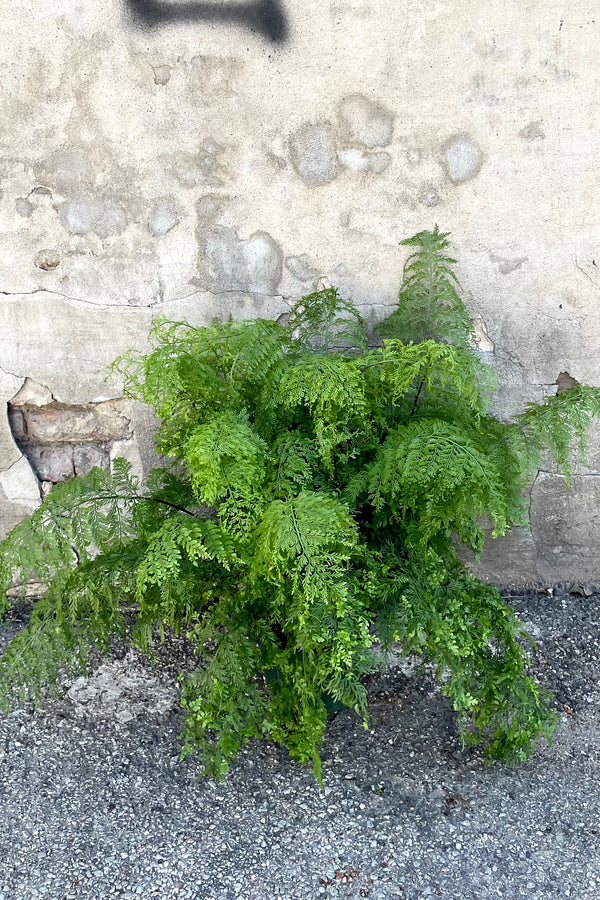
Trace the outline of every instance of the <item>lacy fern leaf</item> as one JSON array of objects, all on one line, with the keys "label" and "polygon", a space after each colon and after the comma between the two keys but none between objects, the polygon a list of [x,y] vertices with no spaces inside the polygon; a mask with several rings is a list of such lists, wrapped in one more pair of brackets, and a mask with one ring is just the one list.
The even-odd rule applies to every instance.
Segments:
[{"label": "lacy fern leaf", "polygon": [[380,334],[405,341],[421,341],[429,339],[467,349],[473,331],[473,327],[465,305],[458,293],[458,281],[452,267],[456,260],[446,255],[445,251],[449,245],[447,233],[441,233],[436,226],[432,232],[424,231],[400,243],[415,248],[405,264],[403,284],[399,294],[398,307],[379,328]]},{"label": "lacy fern leaf", "polygon": [[186,712],[184,752],[198,751],[208,775],[222,776],[241,747],[259,736],[285,744],[296,761],[310,764],[321,779],[319,749],[332,703],[347,705],[368,725],[367,696],[362,677],[376,666],[373,644],[425,657],[434,664],[467,741],[482,744],[491,756],[524,758],[554,726],[550,700],[530,675],[522,627],[494,588],[476,581],[458,561],[456,540],[480,552],[484,538],[483,520],[492,520],[496,535],[526,521],[526,489],[543,452],[551,452],[568,478],[573,449],[583,454],[589,422],[600,414],[600,391],[582,384],[527,409],[506,426],[487,411],[495,378],[471,347],[472,324],[459,293],[447,236],[436,228],[402,242],[411,248],[396,311],[379,327],[383,345],[369,347],[361,314],[332,287],[309,295],[293,308],[287,325],[263,320],[215,323],[205,329],[167,320],[154,323],[150,354],[128,353],[113,366],[124,377],[126,394],[151,405],[160,423],[155,445],[170,461],[150,474],[143,488],[125,461],[54,488],[41,507],[0,544],[0,612],[11,606],[7,588],[34,580],[47,586],[28,626],[15,637],[0,660],[0,698],[5,706],[27,697],[35,698],[64,671],[78,671],[92,645],[108,649],[111,636],[133,618],[133,638],[145,652],[170,629],[185,633],[195,650],[198,667],[184,677],[182,704]]}]

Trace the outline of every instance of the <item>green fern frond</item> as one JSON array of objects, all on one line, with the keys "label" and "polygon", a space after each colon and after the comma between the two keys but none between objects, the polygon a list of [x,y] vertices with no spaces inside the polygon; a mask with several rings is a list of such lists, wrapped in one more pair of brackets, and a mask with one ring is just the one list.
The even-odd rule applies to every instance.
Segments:
[{"label": "green fern frond", "polygon": [[136,500],[137,480],[130,475],[130,464],[124,460],[115,461],[114,476],[95,467],[88,475],[55,486],[45,501],[29,519],[14,528],[3,542],[0,557],[0,591],[3,596],[16,575],[22,584],[26,584],[33,579],[48,584],[59,570],[70,568],[89,559],[90,548],[103,552],[126,547],[134,538],[131,516],[132,507]]},{"label": "green fern frond", "polygon": [[534,472],[538,467],[540,453],[545,449],[550,451],[569,483],[571,471],[570,462],[574,449],[581,459],[585,459],[590,425],[593,419],[600,417],[600,389],[592,386],[577,384],[574,388],[546,398],[543,404],[528,403],[524,413],[515,417],[513,425],[508,428],[507,438],[516,453],[521,455],[526,459],[530,472]]},{"label": "green fern frond", "polygon": [[496,534],[504,533],[508,525],[508,511],[503,477],[489,457],[464,430],[441,420],[418,418],[390,433],[374,460],[360,477],[360,490],[365,490],[370,502],[380,510],[385,503],[404,519],[409,511],[416,517],[416,529],[424,542],[441,533],[463,535],[471,522],[477,521],[485,512],[493,519]]},{"label": "green fern frond", "polygon": [[456,289],[458,281],[451,267],[457,261],[445,254],[448,244],[448,233],[441,233],[436,225],[433,231],[423,231],[406,240],[402,241],[400,245],[418,248],[409,256],[405,265],[403,283],[397,308],[377,329],[382,336],[399,339],[405,342],[431,340],[450,344],[464,349],[468,348],[473,330],[473,326],[465,306]]},{"label": "green fern frond", "polygon": [[540,736],[549,738],[555,726],[556,716],[549,706],[549,696],[528,673],[523,641],[527,637],[522,626],[494,587],[480,583],[456,562],[449,570],[441,559],[430,552],[427,557],[417,556],[391,565],[387,576],[388,588],[380,611],[395,627],[395,636],[402,635],[404,653],[421,654],[435,665],[444,691],[458,713],[464,743],[482,743],[489,757],[522,760],[532,752],[535,739]]},{"label": "green fern frond", "polygon": [[334,287],[326,288],[306,296],[292,309],[287,326],[291,336],[304,350],[326,354],[344,348],[365,351],[367,346],[363,320],[355,306],[350,302],[342,299]]},{"label": "green fern frond", "polygon": [[347,559],[357,539],[356,525],[346,507],[334,498],[314,492],[303,491],[290,501],[275,500],[271,502],[254,534],[255,545],[254,570],[278,581],[289,576],[289,567],[291,563],[302,568],[325,556],[333,555],[341,562]]},{"label": "green fern frond", "polygon": [[185,449],[185,458],[197,496],[203,503],[214,505],[232,495],[258,499],[261,489],[269,457],[267,444],[254,432],[245,413],[228,410],[214,416],[210,422],[195,429],[192,434]]},{"label": "green fern frond", "polygon": [[313,433],[322,463],[331,471],[335,450],[363,431],[367,423],[366,414],[367,408],[362,374],[352,359],[339,355],[322,356],[314,354],[303,354],[284,366],[277,369],[269,383],[269,391],[264,403],[288,412],[305,408],[312,419]]},{"label": "green fern frond", "polygon": [[327,488],[327,477],[321,469],[321,459],[312,439],[297,433],[285,431],[272,445],[270,466],[267,475],[274,499],[286,500],[296,495],[303,490],[319,490]]},{"label": "green fern frond", "polygon": [[382,401],[399,405],[408,399],[414,401],[407,411],[412,416],[419,401],[424,402],[429,396],[435,409],[449,402],[455,407],[470,411],[476,416],[485,412],[495,383],[493,375],[487,366],[481,363],[470,350],[455,347],[430,340],[415,344],[411,343],[405,344],[398,340],[385,340],[383,348],[374,349],[363,357],[362,368],[368,378],[370,398],[374,393]]},{"label": "green fern frond", "polygon": [[319,748],[332,704],[351,706],[367,725],[366,692],[361,678],[375,666],[373,643],[423,656],[435,665],[445,692],[457,713],[465,741],[483,742],[491,755],[524,757],[537,736],[550,734],[553,722],[547,697],[530,675],[522,628],[496,591],[471,577],[457,559],[456,539],[480,552],[484,520],[492,520],[496,535],[527,519],[527,486],[544,450],[550,450],[568,478],[572,451],[584,452],[589,423],[600,414],[600,390],[580,385],[527,410],[506,426],[486,411],[495,379],[470,346],[472,325],[458,292],[447,237],[436,228],[402,242],[411,247],[397,310],[381,327],[384,345],[368,350],[361,314],[333,288],[311,294],[293,308],[287,325],[264,321],[213,323],[205,329],[159,319],[152,329],[150,354],[127,354],[114,364],[128,395],[151,405],[160,423],[155,445],[171,462],[150,474],[144,488],[125,461],[115,461],[112,473],[98,471],[55,487],[36,513],[0,543],[0,587],[35,579],[48,587],[31,618],[0,659],[0,702],[38,697],[45,684],[83,665],[91,646],[106,650],[126,619],[136,643],[145,653],[171,629],[185,633],[194,647],[198,666],[186,679],[182,701],[187,713],[184,751],[198,749],[207,774],[221,777],[240,748],[257,736],[279,741],[321,778]]},{"label": "green fern frond", "polygon": [[127,598],[128,587],[132,587],[131,579],[127,585],[127,553],[120,552],[90,561],[77,570],[61,569],[56,573],[43,598],[37,602],[28,625],[14,637],[0,658],[0,708],[8,709],[17,702],[29,699],[37,703],[45,687],[55,685],[61,672],[73,674],[83,670],[92,646],[107,652],[111,636],[123,628],[122,604]]},{"label": "green fern frond", "polygon": [[180,516],[166,519],[149,541],[137,572],[136,585],[136,600],[142,603],[149,586],[176,581],[184,563],[197,567],[202,561],[215,560],[228,571],[234,563],[240,561],[236,551],[236,545],[230,534],[222,530],[216,523],[199,519],[191,519]]}]

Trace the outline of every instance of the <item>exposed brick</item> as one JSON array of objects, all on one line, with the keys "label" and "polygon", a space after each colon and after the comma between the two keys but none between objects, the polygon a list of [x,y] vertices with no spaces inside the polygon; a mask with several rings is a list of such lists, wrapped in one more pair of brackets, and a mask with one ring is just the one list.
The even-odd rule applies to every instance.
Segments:
[{"label": "exposed brick", "polygon": [[18,442],[26,440],[27,435],[26,428],[26,419],[21,409],[13,408],[12,409],[9,404],[8,412],[8,416],[13,438]]},{"label": "exposed brick", "polygon": [[76,475],[86,475],[95,467],[103,469],[109,469],[110,465],[110,455],[109,450],[105,445],[99,444],[82,444],[73,447],[73,464]]},{"label": "exposed brick", "polygon": [[74,476],[73,455],[73,447],[67,444],[51,446],[31,445],[23,445],[21,449],[27,457],[36,475],[40,481],[60,482],[65,481]]},{"label": "exposed brick", "polygon": [[127,438],[131,436],[130,418],[125,414],[126,400],[112,400],[99,403],[76,406],[56,402],[40,407],[19,407],[25,419],[27,441],[34,444],[44,444],[69,443],[78,444],[86,442],[100,443]]}]

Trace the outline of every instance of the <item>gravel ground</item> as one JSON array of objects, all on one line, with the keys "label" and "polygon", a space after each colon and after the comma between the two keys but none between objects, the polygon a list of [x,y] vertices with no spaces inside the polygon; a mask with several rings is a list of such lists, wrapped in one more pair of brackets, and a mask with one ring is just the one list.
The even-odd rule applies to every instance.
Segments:
[{"label": "gravel ground", "polygon": [[[283,749],[259,742],[242,753],[225,782],[195,781],[200,767],[193,757],[179,762],[180,716],[167,662],[151,671],[134,654],[99,665],[89,678],[76,681],[62,697],[46,699],[36,712],[23,708],[0,718],[0,801],[3,826],[0,833],[0,900],[95,900],[147,898],[182,900],[251,900],[367,897],[377,900],[442,897],[446,900],[600,898],[600,767],[598,593],[587,597],[563,591],[525,591],[507,596],[539,642],[535,669],[541,681],[555,692],[561,716],[552,749],[541,745],[535,757],[520,767],[488,766],[473,752],[461,753],[452,715],[430,676],[397,669],[371,684],[373,724],[369,732],[346,710],[331,721],[323,749],[325,791],[320,793],[309,770],[292,763]],[[20,625],[15,619],[0,628],[2,646]]]}]

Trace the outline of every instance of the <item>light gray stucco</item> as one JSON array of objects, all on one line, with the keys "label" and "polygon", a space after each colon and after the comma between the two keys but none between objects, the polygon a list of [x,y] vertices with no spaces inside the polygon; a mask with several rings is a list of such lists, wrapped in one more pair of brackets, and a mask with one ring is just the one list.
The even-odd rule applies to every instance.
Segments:
[{"label": "light gray stucco", "polygon": [[[46,387],[58,403],[80,407],[120,397],[122,387],[114,376],[105,381],[108,363],[132,345],[144,349],[153,316],[166,315],[208,324],[213,316],[279,316],[324,277],[357,302],[370,323],[393,308],[407,252],[400,240],[436,223],[451,234],[463,292],[477,325],[480,345],[500,379],[494,408],[505,419],[555,390],[559,372],[600,385],[600,267],[598,66],[600,19],[589,0],[516,2],[386,0],[285,3],[285,26],[227,19],[165,21],[149,30],[129,16],[127,0],[23,2],[4,9],[0,97],[0,413],[28,379]],[[531,491],[532,530],[495,542],[483,556],[481,572],[497,580],[600,579],[600,430],[595,429],[588,466],[577,472],[570,492],[550,464],[539,474]],[[4,533],[39,503],[39,484],[12,437],[6,413],[0,415],[0,533]],[[149,412],[131,410],[132,434],[93,446],[84,440],[76,455],[80,467],[124,452],[143,470],[153,460]]]}]

